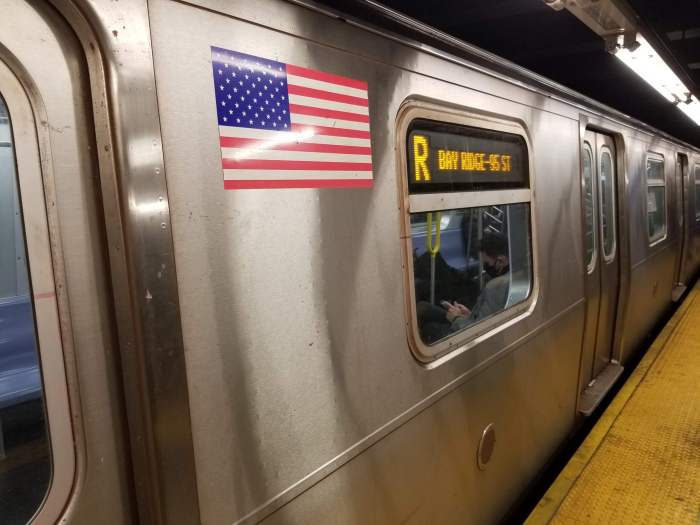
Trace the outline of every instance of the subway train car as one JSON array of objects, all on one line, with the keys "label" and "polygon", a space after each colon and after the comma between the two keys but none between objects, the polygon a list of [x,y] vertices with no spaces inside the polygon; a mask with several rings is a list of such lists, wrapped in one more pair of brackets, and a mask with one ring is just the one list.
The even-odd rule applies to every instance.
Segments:
[{"label": "subway train car", "polygon": [[376,5],[376,20],[357,20],[310,1],[3,0],[0,21],[0,372],[0,522],[127,524],[492,523],[503,519],[571,435],[590,415],[695,275],[700,259],[700,150],[519,67]]}]

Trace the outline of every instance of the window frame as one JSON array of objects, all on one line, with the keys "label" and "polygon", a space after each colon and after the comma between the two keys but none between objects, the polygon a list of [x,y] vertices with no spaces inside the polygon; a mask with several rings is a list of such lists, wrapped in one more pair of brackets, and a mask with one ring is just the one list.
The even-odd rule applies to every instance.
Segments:
[{"label": "window frame", "polygon": [[[520,122],[502,117],[487,116],[470,111],[447,107],[441,104],[420,100],[409,100],[402,106],[397,117],[396,147],[398,172],[399,198],[404,277],[405,320],[409,346],[414,357],[430,369],[452,359],[528,317],[533,311],[539,296],[540,279],[538,269],[536,213],[532,148],[526,129]],[[530,258],[530,289],[526,298],[491,316],[430,345],[422,341],[417,322],[410,217],[412,213],[439,211],[495,205],[517,204],[526,202],[529,207]],[[529,188],[435,193],[409,194],[407,138],[411,122],[422,119],[462,126],[466,126],[519,135],[524,141],[528,156]]]},{"label": "window frame", "polygon": [[24,232],[25,252],[34,319],[37,349],[41,376],[51,473],[47,490],[32,519],[50,522],[57,521],[63,511],[73,489],[77,471],[77,453],[69,400],[62,329],[69,329],[68,319],[59,317],[59,301],[56,282],[64,289],[61,271],[56,270],[54,259],[61,259],[60,245],[52,240],[55,233],[56,218],[47,202],[53,191],[50,153],[42,147],[49,142],[46,131],[36,124],[35,111],[43,112],[43,106],[36,108],[11,69],[0,58],[0,94],[4,100],[9,118],[18,194]]},{"label": "window frame", "polygon": [[695,218],[695,222],[700,222],[700,208],[697,204],[698,200],[698,194],[700,183],[700,163],[695,163],[693,171],[693,178],[694,186],[693,184],[694,192],[694,196]]},{"label": "window frame", "polygon": [[[648,244],[649,247],[656,246],[668,238],[668,198],[665,159],[664,155],[653,151],[647,151],[645,158],[644,170],[645,192],[644,196],[645,200],[645,220]],[[663,234],[655,239],[650,236],[648,225],[649,216],[648,205],[649,187],[663,187],[664,193],[663,202],[664,206],[663,223]],[[650,182],[648,175],[650,161],[653,162],[660,162],[662,167],[662,182],[657,179]]]}]

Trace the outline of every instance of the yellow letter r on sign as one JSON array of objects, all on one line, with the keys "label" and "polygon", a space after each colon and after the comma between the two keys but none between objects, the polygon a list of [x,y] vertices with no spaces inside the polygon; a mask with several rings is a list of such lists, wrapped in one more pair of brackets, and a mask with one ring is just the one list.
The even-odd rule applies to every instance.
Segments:
[{"label": "yellow letter r on sign", "polygon": [[415,175],[415,179],[418,183],[422,180],[429,181],[432,179],[427,165],[427,161],[429,153],[427,138],[421,135],[413,135],[414,170]]}]

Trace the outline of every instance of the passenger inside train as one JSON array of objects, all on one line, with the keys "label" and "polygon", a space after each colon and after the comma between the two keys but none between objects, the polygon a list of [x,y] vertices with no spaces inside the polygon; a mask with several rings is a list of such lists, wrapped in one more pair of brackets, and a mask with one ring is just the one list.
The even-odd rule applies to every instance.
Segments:
[{"label": "passenger inside train", "polygon": [[[417,324],[424,343],[432,344],[495,314],[527,297],[530,288],[529,231],[527,220],[523,220],[523,204],[488,206],[458,210],[416,214],[412,216],[412,233]],[[516,268],[512,272],[511,249],[516,259]]]},{"label": "passenger inside train", "polygon": [[481,291],[474,306],[471,310],[462,304],[455,301],[451,304],[447,302],[441,303],[446,310],[445,317],[451,324],[452,331],[457,331],[504,308],[507,300],[510,286],[510,274],[507,239],[498,233],[486,233],[479,243],[479,251],[484,271],[490,278]]}]

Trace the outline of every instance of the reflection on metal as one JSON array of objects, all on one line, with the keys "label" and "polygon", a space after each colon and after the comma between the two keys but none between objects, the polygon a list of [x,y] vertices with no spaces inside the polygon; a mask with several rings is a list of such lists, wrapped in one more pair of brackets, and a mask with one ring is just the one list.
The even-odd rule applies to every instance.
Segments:
[{"label": "reflection on metal", "polygon": [[167,203],[161,195],[158,199],[141,203],[134,203],[133,208],[136,213],[149,216],[153,215],[157,216],[162,213],[167,213],[168,209]]},{"label": "reflection on metal", "polygon": [[494,423],[489,423],[482,432],[477,451],[477,465],[480,470],[485,470],[491,458],[495,448],[496,442],[496,436]]},{"label": "reflection on metal", "polygon": [[73,25],[87,58],[91,84],[101,188],[110,261],[110,269],[131,448],[134,485],[140,521],[144,523],[192,524],[200,521],[176,275],[167,188],[165,178],[147,4],[139,0],[130,0],[100,5],[79,1],[79,8],[62,0],[53,0],[57,8]]}]

